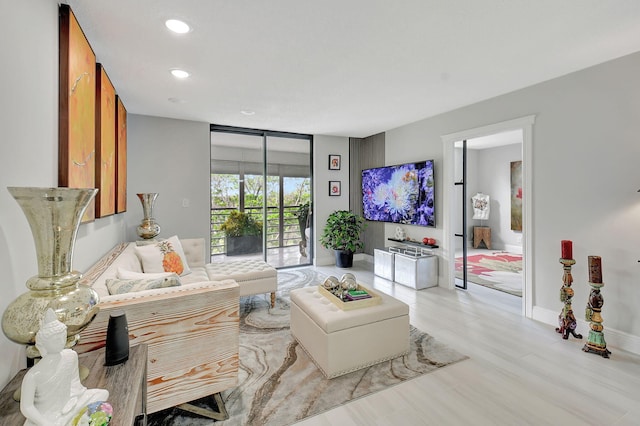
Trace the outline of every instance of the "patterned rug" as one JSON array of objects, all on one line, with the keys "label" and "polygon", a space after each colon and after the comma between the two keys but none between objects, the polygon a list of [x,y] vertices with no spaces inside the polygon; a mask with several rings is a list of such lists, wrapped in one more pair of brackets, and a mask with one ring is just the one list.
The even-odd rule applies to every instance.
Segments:
[{"label": "patterned rug", "polygon": [[[241,298],[240,311],[240,353],[239,386],[221,394],[230,418],[223,422],[215,422],[216,426],[245,425],[265,425],[284,426],[402,382],[433,371],[441,367],[463,360],[467,357],[436,341],[429,335],[410,326],[411,351],[408,355],[385,362],[329,380],[325,378],[312,361],[292,337],[289,330],[290,314],[289,292],[293,289],[309,285],[317,285],[325,278],[311,268],[278,271],[278,296],[275,308],[270,309],[266,296],[260,295]],[[166,425],[195,426],[213,425],[213,421],[173,408],[149,415],[148,424],[152,426]],[[195,403],[203,407],[212,403],[212,397]]]},{"label": "patterned rug", "polygon": [[[523,276],[522,271],[522,255],[504,252],[494,252],[491,254],[480,254],[467,256],[467,275],[468,281],[487,287],[502,291],[517,296],[522,297]],[[463,279],[463,271],[462,256],[456,259],[456,278]]]}]

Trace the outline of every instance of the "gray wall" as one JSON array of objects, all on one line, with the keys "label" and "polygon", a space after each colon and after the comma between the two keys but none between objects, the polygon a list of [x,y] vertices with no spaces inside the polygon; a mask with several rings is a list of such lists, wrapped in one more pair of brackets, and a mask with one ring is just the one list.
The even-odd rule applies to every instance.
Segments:
[{"label": "gray wall", "polygon": [[[315,265],[329,265],[335,263],[335,256],[332,250],[325,249],[320,245],[319,240],[325,225],[328,215],[332,212],[338,210],[349,210],[350,188],[349,163],[350,165],[349,146],[349,139],[345,137],[325,136],[319,135],[314,137],[313,147],[314,157],[314,198],[313,213],[315,248],[313,252]],[[328,170],[328,156],[332,154],[341,155],[341,170]],[[341,181],[341,196],[332,196],[328,195],[329,181]]]},{"label": "gray wall", "polygon": [[[137,239],[136,229],[142,218],[142,206],[135,193],[152,192],[159,193],[154,209],[154,216],[161,228],[161,237],[170,237],[177,234],[180,238],[209,238],[210,230],[210,141],[209,124],[205,123],[128,114],[128,211],[126,215],[127,231],[126,236],[129,241]],[[211,247],[206,244],[207,254]]]},{"label": "gray wall", "polygon": [[[534,318],[554,325],[562,305],[558,298],[561,270],[558,260],[560,253],[560,239],[574,240],[574,256],[578,263],[574,268],[574,308],[580,314],[589,294],[587,263],[587,255],[602,255],[605,305],[603,313],[606,334],[619,344],[639,352],[640,318],[637,313],[640,302],[640,288],[637,284],[640,250],[640,195],[636,192],[640,186],[640,145],[637,140],[640,133],[640,90],[636,82],[640,71],[640,52],[553,80],[405,126],[387,131],[386,163],[390,164],[433,157],[436,161],[438,239],[442,237],[443,197],[443,145],[441,136],[533,114],[537,117],[533,129],[532,188],[533,224],[532,243],[533,292]],[[411,237],[421,237],[424,231],[417,227],[407,227]],[[393,228],[387,224],[386,233],[392,236]]]},{"label": "gray wall", "polygon": [[[475,181],[469,179],[468,205],[468,213],[469,235],[473,236],[473,226],[489,226],[492,230],[492,249],[496,249],[516,251],[515,248],[519,246],[522,251],[522,232],[511,230],[510,169],[510,162],[522,160],[522,144],[516,144],[511,145],[480,150],[470,150],[471,162],[475,163],[476,177]],[[470,199],[476,192],[482,192],[490,196],[490,212],[489,219],[485,221],[472,219],[473,213]]]},{"label": "gray wall", "polygon": [[[1,7],[4,16],[11,16],[0,28],[0,48],[5,66],[0,68],[0,82],[3,95],[0,99],[0,126],[2,133],[0,144],[0,269],[3,273],[0,288],[0,312],[4,312],[9,303],[27,290],[25,283],[28,278],[37,274],[37,265],[35,247],[30,229],[22,210],[6,190],[7,186],[57,187],[58,148],[58,2],[51,0],[16,2],[2,0]],[[116,244],[124,239],[124,214],[99,219],[80,226],[73,259],[73,268],[83,272]],[[0,386],[4,386],[17,370],[25,365],[24,351],[22,347],[10,341],[0,332]]]}]

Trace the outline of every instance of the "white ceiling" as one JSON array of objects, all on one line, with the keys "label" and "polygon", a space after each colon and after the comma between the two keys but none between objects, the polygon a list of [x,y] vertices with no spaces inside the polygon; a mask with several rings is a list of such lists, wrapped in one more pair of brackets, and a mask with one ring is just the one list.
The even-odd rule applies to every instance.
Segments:
[{"label": "white ceiling", "polygon": [[[314,134],[364,137],[515,90],[638,51],[640,51],[640,0],[317,0],[69,0],[69,4],[130,113],[150,115],[253,128]],[[171,34],[164,26],[165,19],[178,18],[190,24],[194,30],[184,35]],[[193,74],[188,80],[177,80],[168,73],[171,68],[183,68]],[[241,110],[256,111],[253,116],[242,115]]]}]

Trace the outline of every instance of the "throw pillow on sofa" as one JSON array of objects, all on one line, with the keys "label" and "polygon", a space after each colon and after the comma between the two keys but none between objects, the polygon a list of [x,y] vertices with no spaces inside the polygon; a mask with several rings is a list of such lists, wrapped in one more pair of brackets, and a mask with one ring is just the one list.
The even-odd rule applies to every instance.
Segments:
[{"label": "throw pillow on sofa", "polygon": [[179,278],[175,273],[168,277],[149,279],[107,279],[105,283],[110,295],[121,294],[133,292],[137,292],[150,289],[156,289],[177,286],[181,285]]},{"label": "throw pillow on sofa", "polygon": [[154,279],[170,277],[176,275],[178,275],[173,272],[147,273],[132,271],[119,267],[117,269],[117,278],[122,279]]},{"label": "throw pillow on sofa", "polygon": [[183,248],[177,235],[164,240],[159,241],[153,244],[135,247],[135,251],[142,264],[142,268],[145,273],[174,272],[179,275],[183,276],[191,272],[187,263]]}]

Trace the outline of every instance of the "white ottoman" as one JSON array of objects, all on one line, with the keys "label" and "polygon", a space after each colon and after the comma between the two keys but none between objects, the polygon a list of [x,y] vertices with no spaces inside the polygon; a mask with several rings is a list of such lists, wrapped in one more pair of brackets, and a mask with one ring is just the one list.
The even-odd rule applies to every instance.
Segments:
[{"label": "white ottoman", "polygon": [[277,290],[277,273],[276,269],[265,262],[257,259],[246,259],[248,260],[226,261],[210,263],[205,265],[206,272],[210,280],[214,280],[233,279],[238,283],[240,291],[240,296],[244,296],[256,294],[271,293],[271,306],[275,306],[275,293]]},{"label": "white ottoman", "polygon": [[291,333],[327,378],[332,378],[394,358],[407,354],[409,350],[409,307],[404,303],[383,293],[378,293],[382,299],[382,304],[351,310],[343,311],[330,301],[314,286],[294,290],[290,292],[291,304]]}]

